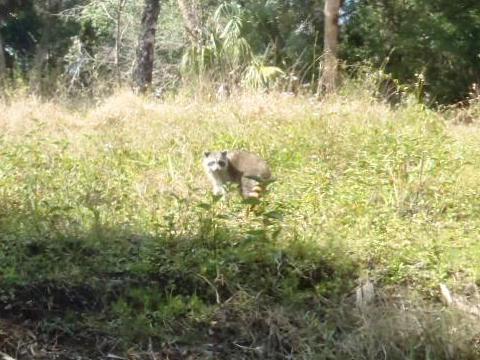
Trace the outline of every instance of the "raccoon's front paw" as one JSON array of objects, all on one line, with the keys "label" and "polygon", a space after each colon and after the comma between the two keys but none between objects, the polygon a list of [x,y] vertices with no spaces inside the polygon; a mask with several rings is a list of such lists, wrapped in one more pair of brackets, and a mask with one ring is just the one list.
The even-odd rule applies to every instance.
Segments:
[{"label": "raccoon's front paw", "polygon": [[219,186],[220,187],[215,187],[213,190],[213,194],[216,196],[222,196],[226,195],[226,191],[223,187]]},{"label": "raccoon's front paw", "polygon": [[249,192],[246,196],[247,199],[258,199],[260,198],[260,194],[259,192],[251,191],[253,192]]}]

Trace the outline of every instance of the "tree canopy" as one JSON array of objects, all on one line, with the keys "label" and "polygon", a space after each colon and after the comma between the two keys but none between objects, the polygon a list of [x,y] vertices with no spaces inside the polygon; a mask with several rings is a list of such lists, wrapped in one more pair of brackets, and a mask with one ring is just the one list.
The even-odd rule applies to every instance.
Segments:
[{"label": "tree canopy", "polygon": [[[299,83],[312,85],[319,77],[319,64],[322,60],[324,21],[324,0],[248,0],[228,1],[162,0],[155,50],[154,83],[162,87],[173,87],[188,76],[202,70],[216,81],[231,77],[237,83],[270,86],[274,77],[295,78]],[[413,86],[422,78],[426,101],[433,103],[452,103],[466,98],[474,85],[480,81],[480,7],[477,0],[346,0],[343,4],[340,23],[340,59],[346,69],[355,69],[358,64],[380,68],[403,84]],[[7,71],[12,80],[25,79],[38,89],[53,93],[62,85],[72,91],[77,89],[91,90],[117,77],[111,75],[117,72],[120,81],[129,81],[135,66],[135,47],[139,36],[142,2],[131,0],[57,0],[53,1],[9,0],[0,3],[0,35]],[[192,44],[186,20],[195,22],[197,43]],[[190,8],[195,10],[190,14],[186,14]]]},{"label": "tree canopy", "polygon": [[385,70],[401,81],[407,83],[415,82],[420,73],[424,76],[427,90],[432,100],[442,102],[452,102],[464,98],[472,85],[480,80],[480,4],[475,0],[450,1],[446,0],[354,0],[346,3],[342,58],[348,63],[354,64],[360,62],[369,61],[376,66],[385,66]]}]

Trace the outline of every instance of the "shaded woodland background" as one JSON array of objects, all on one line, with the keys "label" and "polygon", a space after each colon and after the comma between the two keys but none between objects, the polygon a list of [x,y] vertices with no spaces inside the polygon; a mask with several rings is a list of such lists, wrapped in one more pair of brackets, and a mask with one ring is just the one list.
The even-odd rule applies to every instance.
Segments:
[{"label": "shaded woodland background", "polygon": [[[175,90],[182,84],[192,84],[201,77],[201,82],[225,83],[245,87],[279,88],[288,91],[296,91],[300,88],[315,92],[322,67],[324,24],[324,2],[320,0],[205,1],[189,0],[143,1],[137,0],[2,0],[0,5],[0,71],[7,83],[28,85],[32,90],[44,95],[56,96],[66,93],[78,95],[109,93],[117,85],[131,84],[138,61],[135,55],[143,31],[141,21],[144,11],[159,15],[154,42],[153,91]],[[343,75],[380,69],[381,91],[389,96],[395,91],[410,90],[420,92],[421,99],[430,104],[446,104],[462,100],[479,90],[475,86],[480,78],[480,7],[477,0],[348,0],[343,2],[340,13],[340,45],[338,53]],[[146,8],[157,3],[158,9]]]}]

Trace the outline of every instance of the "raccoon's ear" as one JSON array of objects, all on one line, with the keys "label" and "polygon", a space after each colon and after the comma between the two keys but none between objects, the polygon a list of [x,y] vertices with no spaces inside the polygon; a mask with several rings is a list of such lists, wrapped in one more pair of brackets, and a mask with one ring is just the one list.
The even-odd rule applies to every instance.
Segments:
[{"label": "raccoon's ear", "polygon": [[208,151],[206,151],[205,153],[204,151],[204,156],[207,157],[212,153]]},{"label": "raccoon's ear", "polygon": [[221,155],[223,156],[221,157],[226,157],[227,155],[227,151],[222,151]]}]

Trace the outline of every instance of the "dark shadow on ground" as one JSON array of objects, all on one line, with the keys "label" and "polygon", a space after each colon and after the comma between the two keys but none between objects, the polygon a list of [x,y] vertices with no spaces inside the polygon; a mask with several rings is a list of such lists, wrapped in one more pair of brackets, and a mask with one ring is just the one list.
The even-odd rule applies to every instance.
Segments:
[{"label": "dark shadow on ground", "polygon": [[[22,230],[17,232],[10,223],[0,222],[1,261],[0,266],[0,350],[19,359],[32,359],[41,354],[46,358],[72,359],[77,358],[100,359],[112,354],[126,358],[151,359],[155,353],[158,358],[191,359],[284,358],[305,351],[310,342],[320,341],[323,334],[312,335],[325,314],[324,304],[351,292],[356,266],[341,254],[326,256],[324,249],[308,241],[296,239],[280,244],[277,239],[281,228],[281,216],[261,213],[254,215],[253,226],[225,226],[220,219],[209,215],[201,216],[196,231],[189,234],[172,233],[171,229],[165,228],[152,235],[98,225],[87,231],[71,230],[40,231],[34,227],[21,226]],[[29,223],[29,214],[14,214],[20,225]]]}]

